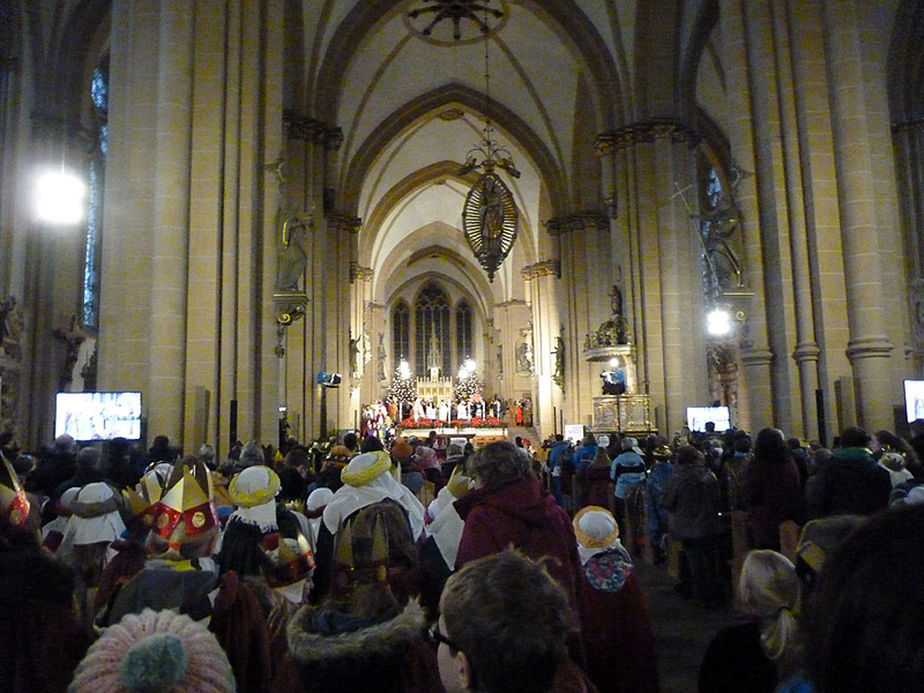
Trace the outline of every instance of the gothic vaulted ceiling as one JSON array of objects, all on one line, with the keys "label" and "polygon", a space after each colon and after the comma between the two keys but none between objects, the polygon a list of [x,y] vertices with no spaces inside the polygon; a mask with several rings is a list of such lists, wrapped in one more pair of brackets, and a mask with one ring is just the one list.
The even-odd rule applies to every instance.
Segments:
[{"label": "gothic vaulted ceiling", "polygon": [[[288,88],[289,106],[342,129],[343,141],[337,153],[337,210],[362,218],[359,265],[374,268],[374,300],[385,301],[419,272],[434,267],[470,292],[500,302],[513,296],[521,267],[546,257],[544,220],[597,204],[592,188],[597,176],[592,148],[594,136],[622,119],[621,88],[633,38],[623,29],[634,25],[634,3],[557,0],[366,0],[327,0],[302,3],[301,72]],[[513,194],[520,213],[519,240],[490,288],[467,245],[461,229],[461,209],[476,174],[458,175],[458,167],[481,138],[488,117],[498,143],[509,151],[522,176],[518,179],[502,174]]]}]

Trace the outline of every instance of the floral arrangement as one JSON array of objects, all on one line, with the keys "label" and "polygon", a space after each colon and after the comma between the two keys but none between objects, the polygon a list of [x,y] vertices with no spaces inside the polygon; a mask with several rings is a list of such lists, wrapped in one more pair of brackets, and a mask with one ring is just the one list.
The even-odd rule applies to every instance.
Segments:
[{"label": "floral arrangement", "polygon": [[421,418],[415,421],[412,417],[407,418],[401,421],[397,426],[401,428],[417,429],[432,428],[502,428],[505,424],[499,419],[489,416],[487,417],[476,417],[469,420],[462,420],[454,419],[448,422],[444,421]]}]

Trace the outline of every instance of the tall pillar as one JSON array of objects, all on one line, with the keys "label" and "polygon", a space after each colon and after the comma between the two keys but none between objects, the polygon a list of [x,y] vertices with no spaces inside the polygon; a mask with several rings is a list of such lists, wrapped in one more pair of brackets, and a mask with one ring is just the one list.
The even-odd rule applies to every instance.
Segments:
[{"label": "tall pillar", "polygon": [[206,436],[214,445],[226,441],[232,399],[237,401],[241,437],[275,441],[277,432],[274,310],[272,300],[275,259],[276,187],[265,185],[269,172],[265,165],[281,151],[282,5],[280,1],[232,0],[217,10],[211,2],[156,2],[143,1],[113,5],[112,81],[103,261],[99,383],[103,389],[142,389],[150,434],[167,434],[175,443],[191,442],[196,426],[196,393],[206,390],[219,409]]},{"label": "tall pillar", "polygon": [[537,380],[535,403],[533,409],[534,425],[541,440],[549,436],[556,426],[552,415],[561,407],[563,388],[555,382],[559,339],[562,343],[562,359],[573,360],[576,355],[569,355],[563,348],[563,328],[560,324],[557,297],[557,285],[560,266],[558,260],[545,260],[522,269],[522,276],[527,282],[533,318],[535,353],[534,357]]},{"label": "tall pillar", "polygon": [[669,436],[686,423],[686,407],[706,403],[709,396],[706,373],[705,314],[701,285],[700,257],[701,253],[698,230],[690,217],[696,203],[695,155],[693,149],[698,140],[689,129],[677,121],[662,119],[630,125],[598,137],[598,152],[615,155],[616,180],[626,181],[626,190],[619,197],[619,238],[630,246],[613,250],[630,259],[632,312],[628,318],[638,345],[639,390],[651,394],[658,429]]},{"label": "tall pillar", "polygon": [[[606,294],[611,284],[608,247],[608,220],[601,214],[577,214],[546,220],[547,231],[559,242],[560,274],[560,293],[563,309],[560,317],[565,322],[563,343],[566,356],[565,383],[562,405],[567,423],[591,424],[593,411],[593,396],[599,393],[599,374],[578,356],[583,352],[585,336],[596,329],[607,313],[609,304]],[[548,329],[554,329],[554,336],[559,334],[560,328],[550,325]]]},{"label": "tall pillar", "polygon": [[[740,212],[744,247],[745,265],[750,269],[746,281],[753,294],[739,340],[745,387],[742,393],[750,419],[737,423],[743,429],[756,429],[775,422],[771,365],[774,356],[768,339],[761,234],[760,209],[756,178],[752,174],[741,178],[737,186],[735,200]],[[743,3],[736,0],[721,0],[722,33],[721,54],[728,59],[724,61],[728,110],[737,116],[729,122],[727,133],[733,160],[742,172],[754,173],[757,169],[755,134],[756,125],[752,111],[751,97],[752,91],[748,69],[748,37],[742,12]]]},{"label": "tall pillar", "polygon": [[853,367],[858,423],[867,428],[891,428],[893,424],[892,404],[897,386],[889,363],[894,346],[888,335],[880,259],[883,241],[876,199],[879,192],[873,184],[877,175],[874,124],[868,114],[875,109],[866,97],[865,75],[870,57],[862,52],[858,24],[859,9],[855,3],[838,0],[826,0],[823,4],[832,128],[834,133],[834,163],[838,181],[838,197],[841,220],[850,332],[847,354]]}]

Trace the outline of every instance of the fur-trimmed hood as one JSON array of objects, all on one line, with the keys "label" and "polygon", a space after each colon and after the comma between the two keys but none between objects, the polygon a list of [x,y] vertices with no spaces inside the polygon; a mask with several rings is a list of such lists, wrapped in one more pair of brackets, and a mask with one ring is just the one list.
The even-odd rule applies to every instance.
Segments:
[{"label": "fur-trimmed hood", "polygon": [[423,609],[417,601],[412,600],[394,617],[383,622],[348,630],[322,632],[315,625],[323,612],[320,608],[307,605],[299,609],[288,624],[287,637],[290,653],[300,665],[327,665],[343,659],[363,659],[398,653],[405,649],[412,638],[420,634],[426,625],[426,619]]}]

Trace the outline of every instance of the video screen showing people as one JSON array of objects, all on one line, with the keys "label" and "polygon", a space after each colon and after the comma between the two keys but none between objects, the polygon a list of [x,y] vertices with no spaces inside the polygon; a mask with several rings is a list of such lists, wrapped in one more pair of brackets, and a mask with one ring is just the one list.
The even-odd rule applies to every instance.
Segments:
[{"label": "video screen showing people", "polygon": [[92,392],[90,393],[57,393],[56,400],[55,436],[66,434],[79,441],[108,440],[118,437],[134,440],[141,439],[141,392]]},{"label": "video screen showing people", "polygon": [[924,380],[904,380],[904,388],[906,412],[906,418],[908,423],[924,418]]},{"label": "video screen showing people", "polygon": [[702,432],[706,432],[707,428],[706,424],[710,422],[714,424],[714,431],[720,433],[726,431],[731,427],[729,406],[713,406],[711,407],[687,407],[687,423],[688,427],[691,431]]}]

